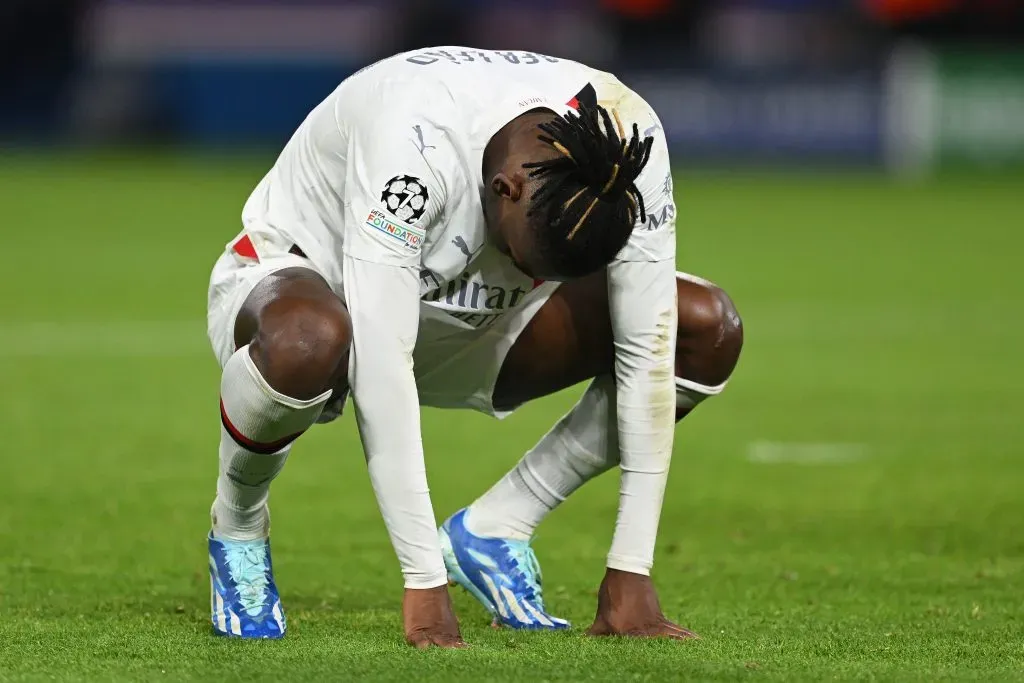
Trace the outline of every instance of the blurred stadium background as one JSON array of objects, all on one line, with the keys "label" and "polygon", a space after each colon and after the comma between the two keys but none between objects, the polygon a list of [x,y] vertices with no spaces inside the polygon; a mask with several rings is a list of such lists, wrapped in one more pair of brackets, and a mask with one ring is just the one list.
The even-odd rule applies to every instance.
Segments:
[{"label": "blurred stadium background", "polygon": [[307,110],[347,74],[390,53],[427,45],[467,45],[499,49],[511,47],[574,58],[623,75],[661,112],[678,158],[689,164],[729,161],[830,162],[921,172],[951,158],[985,166],[1024,158],[1024,9],[1018,0],[528,0],[512,4],[479,0],[183,0],[7,0],[0,11],[0,132],[7,138],[81,143],[140,141],[219,146],[282,142]]},{"label": "blurred stadium background", "polygon": [[[0,421],[6,444],[0,485],[0,680],[60,679],[381,680],[860,680],[1022,679],[1024,419],[1020,261],[1024,244],[1024,4],[1018,0],[517,0],[4,0],[0,5]],[[575,58],[618,73],[659,110],[678,166],[679,267],[718,281],[734,296],[747,326],[747,347],[732,385],[679,427],[655,573],[666,612],[705,636],[698,643],[592,643],[576,632],[553,637],[491,632],[480,610],[461,594],[455,598],[472,651],[420,656],[401,645],[398,571],[370,492],[353,421],[311,430],[275,487],[275,563],[291,620],[289,641],[271,648],[240,648],[208,637],[204,536],[215,473],[217,371],[204,337],[205,293],[210,265],[238,227],[242,202],[308,109],[357,68],[399,50],[446,44],[533,51]],[[476,415],[427,411],[424,435],[437,514],[443,519],[502,474],[575,399],[571,390],[528,406],[501,425]],[[588,623],[616,508],[616,477],[606,475],[557,511],[537,539],[551,607],[581,627]]]}]

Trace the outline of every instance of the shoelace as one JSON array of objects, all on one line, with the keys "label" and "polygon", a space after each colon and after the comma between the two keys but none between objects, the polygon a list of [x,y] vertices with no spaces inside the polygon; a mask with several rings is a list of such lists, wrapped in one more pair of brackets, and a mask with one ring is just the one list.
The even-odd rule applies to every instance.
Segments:
[{"label": "shoelace", "polygon": [[527,593],[525,597],[533,602],[538,609],[544,610],[541,594],[542,576],[539,562],[532,548],[527,543],[515,544],[507,544],[511,556],[527,583]]},{"label": "shoelace", "polygon": [[226,562],[232,577],[235,581],[239,597],[239,602],[246,613],[251,616],[256,616],[263,610],[267,589],[269,584],[266,574],[266,546],[253,544],[237,545],[233,544],[226,547]]}]

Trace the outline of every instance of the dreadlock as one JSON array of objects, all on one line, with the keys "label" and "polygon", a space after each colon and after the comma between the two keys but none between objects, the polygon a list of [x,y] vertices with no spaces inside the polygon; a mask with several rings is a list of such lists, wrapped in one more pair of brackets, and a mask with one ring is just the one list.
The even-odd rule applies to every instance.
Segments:
[{"label": "dreadlock", "polygon": [[571,112],[539,125],[542,134],[537,137],[559,153],[552,159],[524,164],[524,168],[531,169],[529,176],[543,183],[532,195],[528,216],[544,259],[557,274],[567,277],[578,277],[597,270],[611,261],[627,242],[637,220],[646,221],[644,201],[634,182],[649,160],[653,137],[641,138],[636,123],[632,128],[632,135],[628,139],[618,115],[598,105],[593,107],[581,105],[578,112]]}]

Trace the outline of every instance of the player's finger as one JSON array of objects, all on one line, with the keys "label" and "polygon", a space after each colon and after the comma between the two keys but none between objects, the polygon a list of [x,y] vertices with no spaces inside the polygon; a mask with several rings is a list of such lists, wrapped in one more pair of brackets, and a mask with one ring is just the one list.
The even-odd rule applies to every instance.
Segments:
[{"label": "player's finger", "polygon": [[462,637],[440,634],[431,638],[431,642],[438,647],[446,648],[459,649],[468,647],[468,644],[460,638]]},{"label": "player's finger", "polygon": [[669,636],[683,638],[687,637],[689,634],[686,630],[674,624],[664,624],[661,628],[662,633]]},{"label": "player's finger", "polygon": [[700,638],[694,633],[677,625],[669,623],[664,625],[664,635],[674,639],[685,640],[692,639],[696,639]]},{"label": "player's finger", "polygon": [[692,639],[692,637],[686,633],[681,631],[669,631],[660,635],[664,637],[675,640],[680,640],[680,641]]},{"label": "player's finger", "polygon": [[422,635],[418,634],[408,639],[409,644],[419,650],[427,650],[431,645],[430,639]]}]

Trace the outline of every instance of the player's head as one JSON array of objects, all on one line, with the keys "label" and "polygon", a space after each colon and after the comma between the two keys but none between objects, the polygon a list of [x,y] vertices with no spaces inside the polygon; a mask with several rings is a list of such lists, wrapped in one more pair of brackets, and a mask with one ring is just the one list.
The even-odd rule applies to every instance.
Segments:
[{"label": "player's head", "polygon": [[551,279],[566,279],[583,276],[606,266],[627,243],[638,218],[645,221],[644,202],[634,182],[648,161],[653,138],[641,138],[635,123],[629,138],[617,116],[601,107],[581,106],[578,112],[570,112],[564,116],[535,112],[520,117],[495,137],[485,155],[485,171],[490,190],[485,193],[484,209],[490,233],[498,248],[511,257],[517,266],[529,275]]}]

